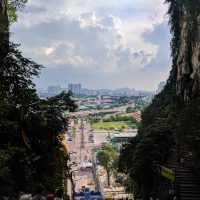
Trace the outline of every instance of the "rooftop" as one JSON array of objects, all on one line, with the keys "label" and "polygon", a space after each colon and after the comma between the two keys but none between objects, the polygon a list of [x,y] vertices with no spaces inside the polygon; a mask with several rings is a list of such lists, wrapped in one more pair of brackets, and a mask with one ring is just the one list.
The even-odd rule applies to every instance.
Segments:
[{"label": "rooftop", "polygon": [[135,131],[130,132],[126,132],[115,134],[113,134],[113,137],[118,138],[128,138],[135,137],[137,134],[137,129],[133,130]]}]

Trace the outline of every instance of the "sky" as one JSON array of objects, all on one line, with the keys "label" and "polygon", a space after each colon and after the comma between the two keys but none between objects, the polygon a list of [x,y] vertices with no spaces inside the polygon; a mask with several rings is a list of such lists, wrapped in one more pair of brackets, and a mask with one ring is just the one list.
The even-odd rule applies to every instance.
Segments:
[{"label": "sky", "polygon": [[82,87],[92,89],[107,88],[111,89],[125,87],[146,90],[156,90],[160,81],[165,81],[168,77],[171,66],[170,49],[170,41],[171,37],[168,24],[168,19],[166,14],[168,6],[164,4],[164,0],[62,0],[29,0],[23,12],[19,12],[19,20],[11,26],[12,40],[17,43],[21,44],[20,48],[24,56],[29,58],[46,67],[42,71],[39,78],[34,79],[37,88],[44,88],[50,85],[59,85],[62,87],[67,87],[68,83],[81,83]]}]

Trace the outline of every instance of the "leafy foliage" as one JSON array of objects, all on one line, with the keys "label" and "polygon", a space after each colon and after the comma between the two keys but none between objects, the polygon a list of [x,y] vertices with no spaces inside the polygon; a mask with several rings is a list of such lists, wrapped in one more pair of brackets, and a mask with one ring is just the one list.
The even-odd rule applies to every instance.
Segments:
[{"label": "leafy foliage", "polygon": [[34,62],[28,59],[23,57],[21,53],[17,48],[18,46],[12,43],[10,43],[8,47],[8,52],[1,66],[0,73],[0,84],[1,82],[0,93],[4,100],[10,103],[14,103],[16,105],[24,105],[28,103],[29,104],[33,101],[35,94],[34,84],[32,81],[32,77],[34,76],[38,76],[41,68],[42,68],[42,66],[37,64]]},{"label": "leafy foliage", "polygon": [[195,171],[199,179],[200,179],[200,172],[199,174],[200,168],[200,97],[196,99],[192,100],[181,110],[180,115],[180,119],[178,127],[179,132],[178,130],[177,136],[179,140],[179,144],[185,149],[182,148],[182,151],[186,150],[191,152],[192,154],[192,164]]},{"label": "leafy foliage", "polygon": [[157,162],[161,164],[166,162],[167,157],[169,149],[173,147],[174,143],[174,132],[176,129],[177,124],[176,103],[175,86],[175,82],[173,79],[174,75],[172,74],[167,83],[163,91],[159,94],[155,96],[152,103],[142,114],[142,122],[140,126],[138,131],[138,135],[129,143],[123,146],[121,152],[119,166],[119,170],[124,173],[128,174],[131,179],[134,183],[135,190],[135,194],[140,193],[145,199],[149,198],[152,193],[158,193],[159,187],[156,182],[156,177],[155,170],[152,163]]},{"label": "leafy foliage", "polygon": [[197,175],[200,168],[200,148],[199,150],[200,142],[199,112],[200,104],[199,98],[193,99],[188,102],[184,102],[176,96],[176,85],[178,64],[177,62],[180,49],[180,44],[183,38],[181,38],[181,26],[183,21],[187,23],[186,30],[188,54],[190,54],[192,49],[191,46],[191,42],[196,40],[197,23],[196,22],[200,7],[200,2],[196,0],[192,2],[188,0],[165,0],[169,5],[168,16],[169,14],[169,22],[171,26],[172,39],[171,42],[172,68],[168,81],[164,89],[160,94],[156,95],[152,103],[142,114],[142,122],[139,128],[137,137],[132,140],[129,144],[124,145],[121,151],[119,166],[119,170],[129,175],[130,179],[134,182],[135,194],[140,193],[144,199],[148,199],[153,194],[159,195],[160,186],[156,179],[155,169],[153,163],[165,164],[166,160],[169,155],[169,149],[172,148],[183,151],[191,152],[192,154],[194,168]]},{"label": "leafy foliage", "polygon": [[137,182],[138,187],[135,192],[138,192],[144,195],[145,198],[148,198],[151,193],[154,189],[160,187],[154,185],[155,173],[154,174],[153,162],[157,161],[158,163],[162,164],[166,162],[167,155],[170,148],[174,145],[173,136],[173,128],[172,124],[168,124],[168,120],[159,118],[161,119],[155,119],[151,124],[146,127],[143,126],[139,131],[139,135],[135,138],[128,144],[123,147],[121,151],[120,162],[119,168],[121,172],[127,173],[131,177],[133,181]]},{"label": "leafy foliage", "polygon": [[116,170],[117,170],[119,154],[113,149],[113,147],[108,144],[104,144],[102,148],[103,149],[99,151],[97,155],[97,159],[98,159],[100,165],[102,165],[105,169],[107,173],[107,178],[108,186],[110,186],[110,177],[112,172]]},{"label": "leafy foliage", "polygon": [[7,8],[8,6],[8,14],[9,22],[12,23],[17,21],[18,20],[18,16],[16,12],[16,9],[10,4],[8,4]]},{"label": "leafy foliage", "polygon": [[[70,156],[64,151],[60,142],[60,135],[63,135],[63,131],[67,129],[68,121],[62,114],[66,111],[72,111],[77,107],[71,99],[71,93],[64,93],[46,100],[40,100],[36,94],[32,77],[39,76],[42,66],[29,59],[25,58],[18,49],[18,45],[9,42],[9,34],[6,27],[0,34],[0,121],[0,199],[7,194],[14,197],[21,189],[25,192],[33,192],[33,185],[37,183],[41,183],[46,186],[46,190],[53,191],[57,186],[61,187],[64,179],[64,171],[68,169],[67,162]],[[17,21],[17,10],[21,10],[24,6],[27,0],[8,0],[7,5],[8,13],[10,22]],[[5,17],[7,20],[6,12],[4,12]],[[2,25],[7,27],[8,23]],[[28,140],[30,146],[26,144]]]},{"label": "leafy foliage", "polygon": [[17,10],[17,9],[20,10],[24,8],[26,3],[27,3],[28,0],[8,0],[8,3],[11,5]]},{"label": "leafy foliage", "polygon": [[126,108],[126,113],[131,113],[135,111],[134,107],[129,106],[129,107]]},{"label": "leafy foliage", "polygon": [[[39,75],[40,70],[42,66],[26,58],[24,58],[19,50],[17,45],[10,43],[4,58],[1,59],[0,80],[0,94],[2,98],[0,100],[0,150],[1,154],[0,159],[0,178],[1,182],[0,189],[0,194],[11,193],[9,194],[14,194],[21,190],[31,192],[31,188],[34,183],[43,183],[48,190],[52,190],[59,186],[62,186],[62,181],[64,177],[63,170],[65,170],[67,161],[69,159],[68,155],[63,155],[62,151],[62,147],[59,141],[59,136],[63,134],[63,131],[67,129],[68,121],[62,114],[66,111],[72,111],[77,107],[71,99],[71,93],[62,93],[59,95],[46,100],[42,100],[38,98],[35,92],[34,85],[32,78]],[[31,148],[27,148],[23,139],[23,135],[22,130],[30,142]],[[0,48],[4,48],[3,44]]]},{"label": "leafy foliage", "polygon": [[27,0],[8,0],[7,7],[8,16],[10,24],[11,23],[16,22],[18,19],[17,11],[20,10],[22,10],[27,2]]}]

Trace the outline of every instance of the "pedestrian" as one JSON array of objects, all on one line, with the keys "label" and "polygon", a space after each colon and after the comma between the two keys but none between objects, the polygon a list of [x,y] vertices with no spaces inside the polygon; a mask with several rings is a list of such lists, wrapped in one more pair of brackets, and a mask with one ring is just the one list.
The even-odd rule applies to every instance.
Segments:
[{"label": "pedestrian", "polygon": [[61,188],[57,190],[56,191],[55,193],[56,197],[54,200],[63,200],[63,189]]},{"label": "pedestrian", "polygon": [[45,190],[43,186],[41,185],[37,185],[36,188],[36,195],[31,199],[34,200],[46,200],[45,194]]},{"label": "pedestrian", "polygon": [[185,160],[183,157],[181,157],[180,162],[182,164],[184,164]]},{"label": "pedestrian", "polygon": [[137,197],[137,200],[142,200],[141,196],[139,194]]},{"label": "pedestrian", "polygon": [[[9,196],[7,192],[3,195],[3,198],[1,199],[5,200],[9,200]],[[1,197],[1,196],[0,195],[0,197]]]},{"label": "pedestrian", "polygon": [[50,192],[47,196],[47,200],[54,200],[54,195],[51,193]]},{"label": "pedestrian", "polygon": [[22,194],[19,199],[20,200],[32,200],[32,195],[30,194]]},{"label": "pedestrian", "polygon": [[[17,194],[15,199],[18,199],[19,200],[22,195],[24,194],[23,191],[19,191],[18,196]],[[3,197],[2,199],[0,194],[0,199],[4,200],[3,199]]]}]

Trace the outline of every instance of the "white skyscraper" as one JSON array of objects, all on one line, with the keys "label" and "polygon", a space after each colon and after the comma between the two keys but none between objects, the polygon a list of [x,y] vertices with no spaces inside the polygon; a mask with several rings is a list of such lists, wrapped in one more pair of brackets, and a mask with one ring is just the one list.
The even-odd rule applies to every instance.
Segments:
[{"label": "white skyscraper", "polygon": [[166,83],[167,82],[163,81],[159,83],[158,86],[158,93],[159,93],[163,90]]},{"label": "white skyscraper", "polygon": [[52,95],[56,95],[60,93],[60,86],[58,85],[54,86],[48,86],[47,90],[48,94]]},{"label": "white skyscraper", "polygon": [[68,83],[68,90],[69,90],[73,91],[71,92],[75,94],[80,94],[81,92],[81,84],[74,84],[70,83],[69,85]]}]

